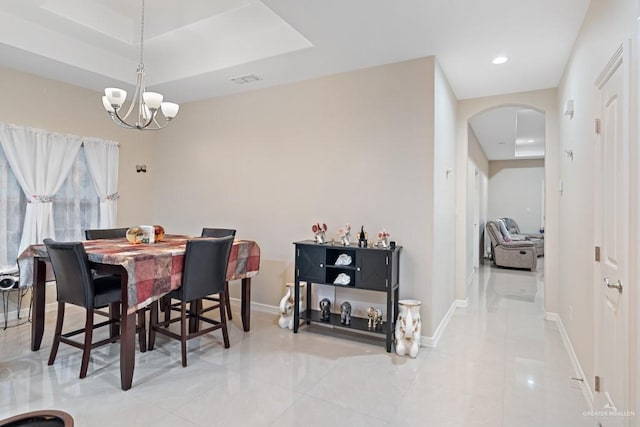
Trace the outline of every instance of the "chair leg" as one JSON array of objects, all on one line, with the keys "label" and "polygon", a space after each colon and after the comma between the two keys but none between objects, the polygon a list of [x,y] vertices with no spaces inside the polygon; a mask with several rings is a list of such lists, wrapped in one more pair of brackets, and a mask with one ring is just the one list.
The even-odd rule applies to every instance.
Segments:
[{"label": "chair leg", "polygon": [[139,341],[140,351],[143,353],[147,351],[146,323],[146,309],[142,309],[138,311],[138,319]]},{"label": "chair leg", "polygon": [[201,322],[198,317],[201,313],[203,304],[201,299],[193,301],[189,303],[189,314],[188,318],[189,322],[189,333],[191,333],[199,331]]},{"label": "chair leg", "polygon": [[149,332],[148,350],[153,350],[155,345],[155,338],[156,334],[154,329],[158,323],[159,316],[158,315],[158,301],[156,301],[151,304]]},{"label": "chair leg", "polygon": [[8,315],[9,303],[9,299],[6,295],[7,291],[3,291],[2,294],[3,305],[4,321],[4,330],[6,330],[8,326]]},{"label": "chair leg", "polygon": [[187,366],[187,335],[188,331],[187,330],[187,308],[186,310],[187,302],[181,302],[181,339],[182,361],[182,366],[185,367]]},{"label": "chair leg", "polygon": [[221,302],[225,300],[225,298],[228,302],[228,297],[225,292],[221,292],[219,296],[221,301],[220,306],[220,314],[224,344],[225,348],[229,348],[230,346],[228,334],[226,317],[225,310],[225,304]]},{"label": "chair leg", "polygon": [[54,338],[51,349],[50,356],[48,361],[48,365],[53,365],[56,357],[60,342],[60,338],[62,331],[64,315],[65,307],[65,302],[58,302],[57,317],[55,330],[54,334]]},{"label": "chair leg", "polygon": [[230,320],[232,320],[232,316],[230,304],[229,289],[229,282],[225,280],[225,286],[224,290],[225,296],[224,300],[226,305],[228,318]]},{"label": "chair leg", "polygon": [[[164,321],[166,322],[170,319],[171,305],[171,298],[165,297],[163,297],[161,301],[161,306],[164,312]],[[169,326],[170,325],[166,324],[165,327]]]},{"label": "chair leg", "polygon": [[111,323],[110,328],[110,338],[117,338],[120,334],[120,323],[119,325],[121,307],[119,302],[116,302],[109,304],[109,319]]},{"label": "chair leg", "polygon": [[89,362],[92,343],[93,325],[93,317],[94,315],[93,310],[86,310],[85,333],[85,338],[83,348],[82,362],[81,365],[80,378],[85,378],[87,374],[88,366]]}]

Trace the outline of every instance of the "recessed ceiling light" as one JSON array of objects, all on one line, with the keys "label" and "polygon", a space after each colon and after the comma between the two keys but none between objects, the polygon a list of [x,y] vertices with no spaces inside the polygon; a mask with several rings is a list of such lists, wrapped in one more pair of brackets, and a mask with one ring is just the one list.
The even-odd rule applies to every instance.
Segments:
[{"label": "recessed ceiling light", "polygon": [[492,61],[493,64],[498,65],[506,63],[508,60],[509,59],[505,56],[497,56],[499,57],[495,57]]},{"label": "recessed ceiling light", "polygon": [[530,139],[526,142],[530,143],[534,143],[535,141],[532,139]]}]

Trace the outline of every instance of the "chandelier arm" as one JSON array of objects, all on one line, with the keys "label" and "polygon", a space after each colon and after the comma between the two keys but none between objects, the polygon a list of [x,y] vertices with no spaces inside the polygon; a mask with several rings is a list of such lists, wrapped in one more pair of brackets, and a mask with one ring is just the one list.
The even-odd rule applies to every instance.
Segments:
[{"label": "chandelier arm", "polygon": [[113,123],[120,127],[128,129],[135,129],[135,127],[129,124],[124,121],[115,113],[109,113]]},{"label": "chandelier arm", "polygon": [[169,121],[165,118],[164,124],[160,124],[157,119],[157,115],[158,114],[154,115],[154,119],[153,120],[156,125],[159,128],[157,129],[161,129],[167,126]]},{"label": "chandelier arm", "polygon": [[[150,124],[154,121],[155,114],[156,114],[155,112],[151,112],[151,116],[150,117],[144,124],[139,124],[141,125],[137,126],[136,127],[141,130],[143,129],[147,129]],[[152,129],[151,127],[150,129]]]}]

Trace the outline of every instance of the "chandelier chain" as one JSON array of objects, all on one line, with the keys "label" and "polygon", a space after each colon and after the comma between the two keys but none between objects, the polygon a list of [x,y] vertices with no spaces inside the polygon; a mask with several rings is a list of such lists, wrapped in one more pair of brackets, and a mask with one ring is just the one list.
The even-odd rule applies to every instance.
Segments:
[{"label": "chandelier chain", "polygon": [[144,41],[144,22],[145,6],[145,2],[146,1],[142,0],[141,15],[141,19],[140,40],[140,64],[143,65],[143,61]]}]

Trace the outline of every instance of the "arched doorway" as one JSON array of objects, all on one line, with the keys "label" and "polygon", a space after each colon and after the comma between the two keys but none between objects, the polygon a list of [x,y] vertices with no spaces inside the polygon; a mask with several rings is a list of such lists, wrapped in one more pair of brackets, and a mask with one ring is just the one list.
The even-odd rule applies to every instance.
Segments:
[{"label": "arched doorway", "polygon": [[459,101],[458,107],[458,129],[456,163],[457,174],[456,189],[457,196],[456,241],[456,297],[459,306],[467,302],[468,265],[473,266],[473,252],[467,249],[473,245],[468,244],[468,224],[473,224],[473,218],[468,217],[474,213],[473,206],[468,206],[474,201],[468,197],[469,175],[476,172],[469,165],[470,154],[469,145],[469,135],[470,121],[475,117],[490,111],[508,107],[516,109],[532,110],[544,115],[544,146],[545,150],[544,185],[541,190],[544,195],[544,206],[541,216],[544,220],[545,238],[545,297],[544,304],[546,312],[555,312],[557,308],[557,294],[556,290],[558,273],[557,256],[558,192],[552,187],[558,180],[558,154],[555,150],[558,132],[557,119],[556,90],[539,91]]}]

